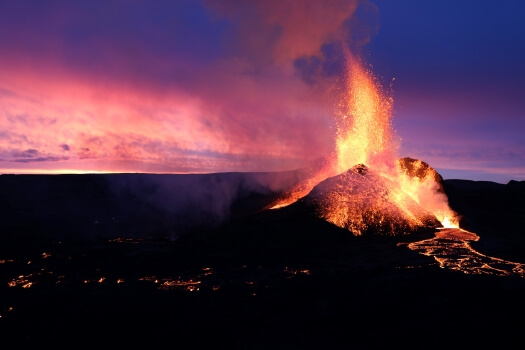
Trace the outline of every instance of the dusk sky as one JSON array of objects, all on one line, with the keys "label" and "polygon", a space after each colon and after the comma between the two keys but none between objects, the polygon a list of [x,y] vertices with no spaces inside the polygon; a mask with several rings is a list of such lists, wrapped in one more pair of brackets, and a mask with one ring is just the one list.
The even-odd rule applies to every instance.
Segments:
[{"label": "dusk sky", "polygon": [[274,0],[174,1],[63,1],[0,1],[0,173],[133,172],[173,173],[241,171],[272,171],[296,169],[332,152],[334,145],[334,110],[344,74],[343,44],[360,54],[386,88],[390,85],[394,98],[394,126],[401,141],[400,155],[423,159],[445,177],[503,182],[525,179],[525,2],[520,0],[496,1],[339,0],[329,1]]}]

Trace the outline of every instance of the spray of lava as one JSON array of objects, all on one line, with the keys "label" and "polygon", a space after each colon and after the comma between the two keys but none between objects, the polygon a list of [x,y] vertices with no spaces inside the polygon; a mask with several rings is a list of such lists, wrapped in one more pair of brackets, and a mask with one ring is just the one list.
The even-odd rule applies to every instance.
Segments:
[{"label": "spray of lava", "polygon": [[[423,227],[421,215],[414,213],[414,205],[408,205],[408,197],[426,211],[434,215],[444,227],[458,227],[458,221],[454,212],[449,208],[447,198],[443,191],[439,180],[440,176],[426,163],[408,158],[398,159],[399,142],[391,121],[393,113],[393,98],[383,90],[381,85],[371,72],[365,68],[361,61],[347,51],[346,87],[335,116],[335,124],[337,128],[334,153],[316,168],[312,169],[309,177],[297,185],[273,204],[272,209],[283,207],[293,203],[309,194],[313,188],[328,178],[340,175],[358,164],[366,164],[367,173],[373,174],[387,188],[380,191],[381,200],[373,199],[370,205],[373,217],[382,217],[385,212],[392,213],[392,203],[396,208],[397,215],[412,227]],[[363,222],[364,211],[347,207],[353,203],[371,202],[370,198],[360,198],[363,194],[377,192],[378,185],[373,182],[357,180],[360,186],[375,187],[357,190],[348,188],[347,193],[339,189],[335,197],[332,192],[322,203],[320,216],[339,226],[350,227],[352,222]],[[352,187],[355,182],[349,182],[346,176],[347,186]],[[343,225],[341,220],[333,218],[345,217]],[[382,200],[388,196],[388,201]]]},{"label": "spray of lava", "polygon": [[347,52],[347,82],[343,97],[336,114],[336,123],[337,129],[335,146],[336,150],[335,162],[333,166],[336,173],[340,173],[357,164],[366,164],[369,168],[380,169],[384,172],[389,172],[394,167],[397,156],[398,145],[394,130],[391,123],[391,119],[393,107],[393,99],[382,92],[381,86],[371,73],[363,68],[362,63]]}]

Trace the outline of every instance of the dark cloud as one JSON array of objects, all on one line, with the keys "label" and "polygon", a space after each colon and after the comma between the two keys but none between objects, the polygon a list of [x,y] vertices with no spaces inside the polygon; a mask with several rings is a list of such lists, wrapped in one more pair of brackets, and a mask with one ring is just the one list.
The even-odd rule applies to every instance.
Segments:
[{"label": "dark cloud", "polygon": [[29,116],[27,115],[29,114],[23,114],[21,115],[7,115],[7,120],[12,123],[18,123],[27,124]]},{"label": "dark cloud", "polygon": [[7,161],[18,163],[23,163],[44,162],[52,162],[69,160],[71,157],[64,156],[60,156],[44,153],[41,152],[35,149],[27,149],[23,151],[15,151],[11,152],[10,159]]},{"label": "dark cloud", "polygon": [[12,97],[17,96],[17,94],[10,90],[4,88],[0,88],[0,96],[5,97]]},{"label": "dark cloud", "polygon": [[23,143],[27,142],[28,140],[27,136],[22,134],[17,133],[5,130],[0,130],[0,140],[5,140],[12,144]]},{"label": "dark cloud", "polygon": [[28,149],[20,152],[16,151],[12,154],[13,157],[18,158],[34,158],[40,155],[40,153],[38,150],[34,149]]},{"label": "dark cloud", "polygon": [[65,161],[70,159],[70,157],[66,157],[64,156],[60,157],[56,156],[50,156],[46,157],[28,158],[26,158],[14,159],[13,162],[20,163],[44,162],[48,162]]}]

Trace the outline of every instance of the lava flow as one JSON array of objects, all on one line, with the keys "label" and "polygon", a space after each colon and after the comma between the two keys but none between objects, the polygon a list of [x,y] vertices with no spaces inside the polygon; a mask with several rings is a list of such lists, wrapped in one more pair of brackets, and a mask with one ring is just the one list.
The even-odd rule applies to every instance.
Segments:
[{"label": "lava flow", "polygon": [[479,236],[471,232],[457,228],[452,228],[448,229],[444,228],[436,233],[435,237],[428,239],[406,244],[408,248],[421,254],[426,256],[433,257],[440,268],[446,268],[468,274],[485,274],[501,276],[514,276],[525,277],[525,265],[523,264],[492,257],[481,253],[472,248],[471,243],[479,240]]},{"label": "lava flow", "polygon": [[316,208],[319,216],[358,235],[368,231],[384,234],[392,234],[403,233],[423,227],[436,227],[436,222],[429,217],[438,218],[438,226],[458,227],[456,215],[449,207],[447,199],[440,184],[441,177],[426,163],[408,158],[398,159],[399,140],[392,125],[393,99],[390,95],[384,92],[382,86],[369,70],[365,69],[362,63],[347,51],[346,86],[335,116],[335,124],[337,128],[334,151],[332,155],[310,170],[310,176],[298,184],[271,205],[271,209],[285,207],[302,199]]}]

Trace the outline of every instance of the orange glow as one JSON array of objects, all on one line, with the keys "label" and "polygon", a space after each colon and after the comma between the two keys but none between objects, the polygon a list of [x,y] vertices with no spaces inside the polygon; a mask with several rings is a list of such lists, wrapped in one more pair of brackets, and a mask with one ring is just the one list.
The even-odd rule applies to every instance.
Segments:
[{"label": "orange glow", "polygon": [[358,164],[365,164],[369,167],[377,167],[384,171],[393,168],[397,154],[397,146],[395,134],[390,119],[392,114],[393,98],[386,97],[377,81],[370,72],[364,69],[360,61],[356,60],[347,50],[346,55],[348,65],[345,90],[335,116],[337,128],[334,153],[320,166],[311,170],[311,175],[297,185],[272,205],[270,209],[276,209],[290,205],[306,195],[318,184],[329,177],[337,175]]},{"label": "orange glow", "polygon": [[393,99],[381,91],[381,87],[370,71],[365,70],[361,63],[347,52],[347,59],[348,63],[346,92],[341,103],[336,122],[337,127],[336,146],[336,152],[337,158],[335,166],[335,173],[339,174],[358,164],[364,164],[371,168],[391,166],[397,157],[397,147],[395,134],[391,122]]},{"label": "orange glow", "polygon": [[446,195],[442,192],[434,170],[420,161],[406,161],[410,164],[402,164],[402,160],[398,160],[399,141],[391,122],[393,111],[393,98],[387,94],[372,73],[364,67],[360,61],[347,51],[346,55],[347,63],[346,87],[334,119],[337,129],[333,154],[321,166],[311,169],[311,175],[293,188],[272,205],[271,210],[284,207],[311,193],[312,189],[325,180],[332,184],[330,188],[326,183],[313,197],[318,209],[319,216],[336,225],[348,229],[358,235],[373,228],[387,234],[399,230],[433,226],[431,215],[435,216],[445,227],[458,227],[458,217],[448,206]]},{"label": "orange glow", "polygon": [[408,248],[421,254],[426,256],[433,257],[440,268],[444,268],[462,272],[466,274],[484,274],[500,276],[514,276],[525,277],[525,265],[520,263],[505,260],[483,254],[472,248],[471,243],[481,239],[476,234],[462,229],[454,228],[445,228],[436,232],[435,237],[419,241],[406,244]]},{"label": "orange glow", "polygon": [[33,274],[28,274],[30,275],[22,275],[18,276],[18,278],[11,280],[13,281],[8,282],[8,286],[11,287],[21,286],[23,288],[30,288],[33,284],[34,282],[29,281],[30,277],[32,279],[34,278]]},{"label": "orange glow", "polygon": [[192,292],[201,290],[198,286],[201,284],[201,281],[195,281],[191,279],[190,280],[172,279],[166,279],[159,287],[159,289],[164,290],[181,289]]},{"label": "orange glow", "polygon": [[459,228],[459,218],[457,214],[449,208],[447,197],[439,182],[440,176],[427,164],[419,160],[410,160],[406,158],[397,161],[397,172],[398,170],[397,181],[405,193],[406,193],[420,205],[434,215],[441,223],[446,228]]},{"label": "orange glow", "polygon": [[453,217],[445,216],[440,220],[444,228],[459,228],[459,224],[457,218]]}]

